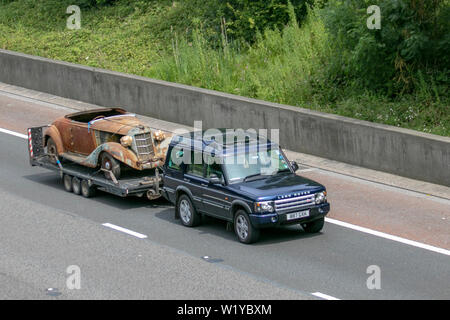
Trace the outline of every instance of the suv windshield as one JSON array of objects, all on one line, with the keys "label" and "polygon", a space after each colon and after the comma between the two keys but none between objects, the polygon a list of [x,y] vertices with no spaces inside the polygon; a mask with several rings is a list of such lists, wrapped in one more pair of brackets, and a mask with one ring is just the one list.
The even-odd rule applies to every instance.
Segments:
[{"label": "suv windshield", "polygon": [[263,151],[254,152],[243,154],[235,154],[224,158],[223,165],[226,171],[228,177],[229,183],[241,182],[245,180],[262,178],[268,175],[273,175],[282,172],[291,172],[285,158],[279,150],[265,150]]}]

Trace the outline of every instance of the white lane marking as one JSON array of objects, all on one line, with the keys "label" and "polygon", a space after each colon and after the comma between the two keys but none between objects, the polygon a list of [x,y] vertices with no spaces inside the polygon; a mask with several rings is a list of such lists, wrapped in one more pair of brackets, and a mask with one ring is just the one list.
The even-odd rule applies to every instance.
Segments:
[{"label": "white lane marking", "polygon": [[306,168],[308,169],[303,169],[296,171],[299,172],[304,172],[302,173],[307,172],[316,171],[319,169],[315,168]]},{"label": "white lane marking", "polygon": [[[329,218],[325,218],[326,221],[330,223],[355,230],[373,235],[387,239],[399,242],[413,246],[428,250],[450,256],[450,250],[448,250],[421,243],[396,236],[373,230],[337,220]],[[22,134],[12,131],[5,129],[0,128],[0,132],[1,132],[16,136],[24,139],[28,139],[27,135]],[[304,170],[309,170],[308,168]]]},{"label": "white lane marking", "polygon": [[339,299],[329,295],[324,294],[319,292],[316,292],[311,294],[313,295],[320,298],[327,300],[341,300]]},{"label": "white lane marking", "polygon": [[6,129],[0,128],[0,132],[12,135],[18,137],[25,139],[28,139],[28,136],[24,134],[22,134],[12,131]]},{"label": "white lane marking", "polygon": [[147,238],[147,236],[143,234],[118,226],[108,223],[104,223],[103,226],[114,229],[118,231],[123,232],[128,234],[142,239]]},{"label": "white lane marking", "polygon": [[441,248],[429,245],[415,241],[403,238],[385,233],[378,231],[373,230],[348,223],[333,219],[329,218],[325,218],[325,221],[334,224],[344,227],[383,238],[398,242],[409,245],[424,249],[438,253],[450,256],[450,250],[448,250]]}]

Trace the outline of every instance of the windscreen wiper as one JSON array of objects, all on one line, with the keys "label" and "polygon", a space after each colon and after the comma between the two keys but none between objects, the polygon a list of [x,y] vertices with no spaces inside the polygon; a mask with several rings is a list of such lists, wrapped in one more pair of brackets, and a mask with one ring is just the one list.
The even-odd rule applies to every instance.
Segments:
[{"label": "windscreen wiper", "polygon": [[243,179],[244,182],[248,181],[248,179],[260,176],[264,176],[260,173],[255,173],[257,174],[254,174],[247,176]]}]

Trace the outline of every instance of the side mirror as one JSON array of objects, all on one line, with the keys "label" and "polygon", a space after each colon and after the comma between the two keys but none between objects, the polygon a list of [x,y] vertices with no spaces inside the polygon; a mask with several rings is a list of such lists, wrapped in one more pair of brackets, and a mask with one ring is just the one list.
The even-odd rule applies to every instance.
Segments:
[{"label": "side mirror", "polygon": [[222,180],[215,174],[211,174],[209,180],[210,183],[213,184],[222,184]]},{"label": "side mirror", "polygon": [[294,172],[298,171],[299,167],[296,161],[292,161],[291,163],[292,169],[293,167]]}]

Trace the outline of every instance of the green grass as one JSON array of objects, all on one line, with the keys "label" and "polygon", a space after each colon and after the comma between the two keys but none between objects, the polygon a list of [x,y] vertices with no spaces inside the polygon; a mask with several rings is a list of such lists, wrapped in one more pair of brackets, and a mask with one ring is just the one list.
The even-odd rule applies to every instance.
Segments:
[{"label": "green grass", "polygon": [[268,30],[252,45],[228,41],[226,31],[218,35],[219,43],[210,43],[210,30],[202,29],[195,7],[188,1],[137,1],[120,0],[116,5],[82,10],[82,29],[75,31],[67,30],[65,8],[71,3],[65,0],[44,1],[28,0],[17,0],[11,3],[0,3],[0,48],[92,66],[196,86],[274,102],[292,105],[390,125],[402,127],[450,137],[450,101],[447,88],[435,84],[427,74],[417,74],[418,90],[413,94],[392,98],[365,90],[352,83],[338,84],[329,77],[331,66],[329,62],[334,54],[328,35],[320,18],[312,12],[302,26],[292,23],[280,31]]}]

